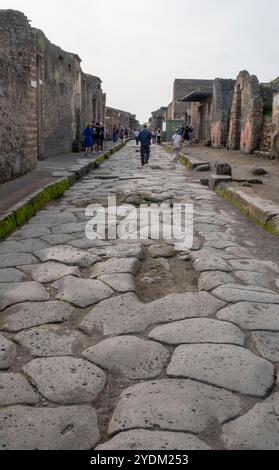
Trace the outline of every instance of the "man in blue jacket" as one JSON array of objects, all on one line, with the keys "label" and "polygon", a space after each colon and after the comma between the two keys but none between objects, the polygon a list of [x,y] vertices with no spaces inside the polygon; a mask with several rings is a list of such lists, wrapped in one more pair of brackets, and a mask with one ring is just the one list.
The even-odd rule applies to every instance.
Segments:
[{"label": "man in blue jacket", "polygon": [[146,165],[144,164],[148,164],[150,156],[150,148],[152,135],[150,131],[147,129],[147,125],[145,123],[142,130],[139,134],[138,139],[140,141],[141,145],[141,151],[140,149],[141,155],[141,165],[144,166]]}]

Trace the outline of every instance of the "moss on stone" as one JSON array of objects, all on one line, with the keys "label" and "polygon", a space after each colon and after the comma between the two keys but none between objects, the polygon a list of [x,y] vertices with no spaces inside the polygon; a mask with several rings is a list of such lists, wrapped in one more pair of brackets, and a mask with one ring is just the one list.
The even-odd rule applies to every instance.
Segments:
[{"label": "moss on stone", "polygon": [[33,205],[31,201],[28,202],[27,202],[22,206],[17,208],[14,212],[17,226],[19,226],[34,216],[35,212],[36,212]]},{"label": "moss on stone", "polygon": [[17,226],[16,221],[15,215],[13,214],[14,213],[10,214],[0,220],[0,239],[2,239],[4,238],[15,230]]}]

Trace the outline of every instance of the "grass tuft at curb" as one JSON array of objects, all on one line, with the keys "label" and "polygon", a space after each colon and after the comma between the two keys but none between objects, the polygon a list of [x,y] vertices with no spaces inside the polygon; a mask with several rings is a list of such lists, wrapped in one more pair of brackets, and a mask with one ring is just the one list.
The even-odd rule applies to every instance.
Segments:
[{"label": "grass tuft at curb", "polygon": [[0,217],[0,240],[5,238],[24,223],[29,220],[41,209],[48,203],[53,200],[60,198],[72,185],[85,174],[97,167],[115,153],[125,146],[126,142],[115,145],[113,148],[99,156],[90,164],[85,165],[77,172],[68,177],[62,178],[44,186],[39,190],[31,194],[28,198],[12,207],[8,212]]}]

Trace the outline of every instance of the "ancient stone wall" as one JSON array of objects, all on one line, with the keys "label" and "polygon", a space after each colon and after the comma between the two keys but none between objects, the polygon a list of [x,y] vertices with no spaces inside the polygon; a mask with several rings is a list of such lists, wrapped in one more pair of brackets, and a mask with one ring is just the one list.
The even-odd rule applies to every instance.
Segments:
[{"label": "ancient stone wall", "polygon": [[0,140],[1,144],[0,151],[0,182],[16,177],[29,171],[35,167],[37,158],[36,108],[37,104],[36,81],[36,57],[33,33],[26,17],[22,13],[11,10],[5,10],[0,15]]},{"label": "ancient stone wall", "polygon": [[27,172],[36,166],[37,160],[72,151],[73,141],[81,138],[83,129],[87,121],[98,120],[104,122],[105,118],[105,104],[106,96],[102,91],[100,79],[83,73],[80,66],[80,58],[75,54],[69,53],[54,45],[48,40],[42,31],[32,28],[24,14],[13,10],[0,10],[0,137],[2,144],[0,148],[0,181],[4,181]]},{"label": "ancient stone wall", "polygon": [[105,123],[104,102],[105,97],[103,95],[101,86],[101,82],[100,78],[86,74],[82,73],[81,79],[82,83],[81,89],[82,91],[81,114],[81,136],[87,123],[91,123],[93,121],[99,122],[103,124]]},{"label": "ancient stone wall", "polygon": [[271,150],[272,130],[272,117],[269,115],[265,115],[267,116],[264,116],[263,126],[261,135],[260,146],[260,151],[269,153]]},{"label": "ancient stone wall", "polygon": [[227,143],[229,129],[230,117],[231,110],[235,84],[235,81],[230,79],[225,79],[215,78],[213,85],[212,113],[211,124],[211,143],[213,147],[218,148],[226,147]]},{"label": "ancient stone wall", "polygon": [[135,119],[135,115],[132,115],[131,113],[121,110],[109,107],[106,107],[106,125],[107,131],[111,136],[113,125],[114,127],[115,124],[118,129],[127,127],[129,130],[131,126],[131,119],[132,121]]},{"label": "ancient stone wall", "polygon": [[191,115],[191,103],[181,102],[180,100],[188,94],[195,91],[210,91],[212,88],[213,82],[212,80],[194,79],[175,79],[173,86],[173,97],[171,115],[169,119],[174,120],[182,118],[187,114]]},{"label": "ancient stone wall", "polygon": [[259,82],[256,76],[251,75],[246,71],[241,71],[237,78],[232,104],[228,147],[231,149],[239,149],[246,153],[250,153],[259,148],[263,123],[263,99],[260,90]]},{"label": "ancient stone wall", "polygon": [[279,93],[278,93],[274,95],[273,102],[272,124],[272,130],[271,149],[271,157],[274,158],[279,158]]}]

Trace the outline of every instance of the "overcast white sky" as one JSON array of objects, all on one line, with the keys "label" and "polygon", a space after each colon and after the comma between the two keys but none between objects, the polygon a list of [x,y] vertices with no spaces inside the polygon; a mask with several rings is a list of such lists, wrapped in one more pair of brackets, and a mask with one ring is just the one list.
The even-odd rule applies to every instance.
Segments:
[{"label": "overcast white sky", "polygon": [[23,11],[32,22],[32,26],[42,29],[50,40],[64,49],[78,54],[82,59],[82,67],[85,72],[100,76],[103,81],[103,87],[107,94],[107,105],[134,112],[142,123],[149,118],[151,112],[161,106],[168,105],[172,98],[172,85],[174,78],[213,78],[217,77],[234,78],[240,70],[246,69],[251,73],[256,74],[261,81],[269,81],[279,75],[279,45],[278,34],[279,0],[103,0],[0,0],[0,9],[12,8]]}]

